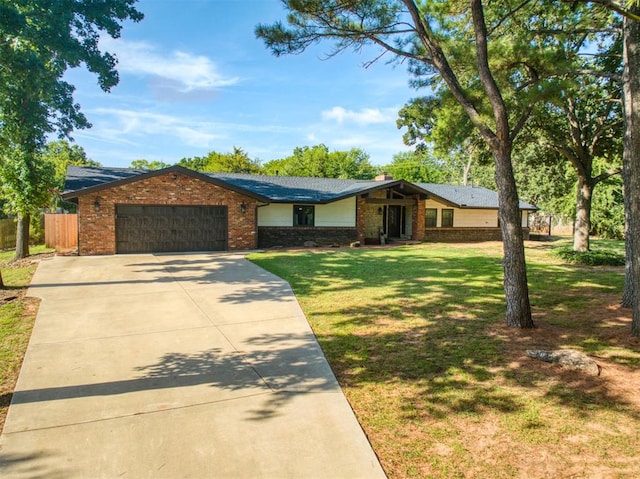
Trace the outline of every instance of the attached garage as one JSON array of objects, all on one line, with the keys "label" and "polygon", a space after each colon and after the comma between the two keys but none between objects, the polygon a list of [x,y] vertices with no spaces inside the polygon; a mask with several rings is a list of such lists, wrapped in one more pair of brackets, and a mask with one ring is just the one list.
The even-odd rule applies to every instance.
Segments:
[{"label": "attached garage", "polygon": [[100,255],[104,254],[247,250],[257,247],[257,225],[256,214],[258,206],[267,203],[268,199],[245,188],[178,166],[174,166],[162,170],[150,171],[85,167],[69,167],[67,187],[72,186],[63,197],[78,203],[78,251],[80,255]]},{"label": "attached garage", "polygon": [[227,249],[228,213],[228,206],[182,206],[160,205],[143,206],[139,205],[116,205],[116,253],[186,252],[193,251],[223,251]]}]

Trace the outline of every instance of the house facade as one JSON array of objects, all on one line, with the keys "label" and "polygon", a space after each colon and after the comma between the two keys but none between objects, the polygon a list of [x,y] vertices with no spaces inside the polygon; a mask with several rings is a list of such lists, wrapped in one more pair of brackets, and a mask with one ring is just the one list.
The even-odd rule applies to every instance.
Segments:
[{"label": "house facade", "polygon": [[[471,206],[458,200],[451,185],[415,184],[381,175],[376,181],[288,177],[217,173],[199,173],[177,166],[151,171],[115,168],[69,167],[63,197],[78,204],[78,249],[80,255],[182,251],[227,251],[274,247],[302,246],[308,240],[320,245],[343,245],[358,241],[362,244],[373,244],[400,239],[412,240],[461,241],[492,239],[501,232],[497,224],[497,195],[489,190],[475,189],[466,201],[476,201]],[[527,234],[526,216],[536,207],[522,203],[523,227]]]}]

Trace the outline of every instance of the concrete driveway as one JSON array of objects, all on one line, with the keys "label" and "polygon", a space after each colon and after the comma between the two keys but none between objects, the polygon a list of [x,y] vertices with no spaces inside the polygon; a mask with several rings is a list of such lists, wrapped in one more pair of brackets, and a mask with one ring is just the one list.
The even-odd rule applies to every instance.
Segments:
[{"label": "concrete driveway", "polygon": [[384,478],[384,473],[342,393],[288,284],[245,260],[242,255],[227,254],[135,255],[100,257],[59,257],[40,263],[28,295],[43,298],[0,443],[0,476],[4,478],[162,478]]}]

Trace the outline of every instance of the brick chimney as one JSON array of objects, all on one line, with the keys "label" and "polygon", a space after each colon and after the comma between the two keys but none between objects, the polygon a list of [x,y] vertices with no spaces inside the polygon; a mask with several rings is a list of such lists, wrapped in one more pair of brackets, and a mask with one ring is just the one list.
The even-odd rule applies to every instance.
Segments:
[{"label": "brick chimney", "polygon": [[393,180],[393,177],[386,172],[383,172],[375,177],[375,181],[384,181]]}]

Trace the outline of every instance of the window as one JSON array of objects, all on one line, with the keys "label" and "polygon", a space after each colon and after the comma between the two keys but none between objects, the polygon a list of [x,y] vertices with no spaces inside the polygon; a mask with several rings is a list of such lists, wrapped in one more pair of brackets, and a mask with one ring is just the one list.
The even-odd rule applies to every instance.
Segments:
[{"label": "window", "polygon": [[453,209],[442,209],[442,227],[453,227]]},{"label": "window", "polygon": [[313,227],[314,225],[315,207],[312,205],[293,205],[293,226],[304,226]]},{"label": "window", "polygon": [[425,226],[428,227],[436,227],[437,225],[437,209],[435,208],[427,208],[426,211],[426,222]]}]

